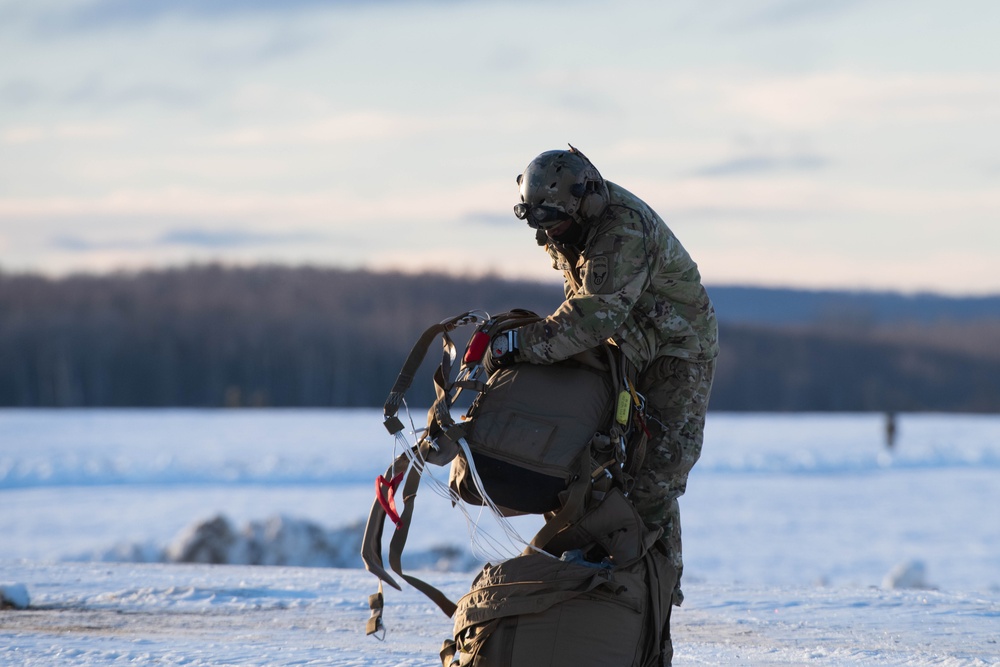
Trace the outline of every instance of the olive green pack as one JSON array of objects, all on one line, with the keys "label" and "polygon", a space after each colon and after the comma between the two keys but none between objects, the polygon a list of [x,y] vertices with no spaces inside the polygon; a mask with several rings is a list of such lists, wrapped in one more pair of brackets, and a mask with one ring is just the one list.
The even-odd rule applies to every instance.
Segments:
[{"label": "olive green pack", "polygon": [[[617,351],[605,345],[589,357],[546,366],[515,364],[485,378],[478,349],[497,332],[540,319],[532,312],[516,310],[493,318],[476,312],[465,313],[428,329],[415,344],[385,404],[385,426],[398,437],[404,426],[396,414],[432,341],[441,335],[444,349],[442,365],[434,373],[436,396],[420,441],[399,456],[379,479],[361,551],[366,568],[380,579],[379,593],[370,597],[369,635],[382,629],[382,582],[400,588],[382,560],[382,535],[387,516],[396,524],[389,546],[389,569],[432,599],[455,623],[454,634],[441,653],[445,665],[647,665],[660,653],[673,585],[670,564],[654,546],[660,532],[648,530],[628,500],[629,470],[634,470],[642,451],[641,404],[635,394],[633,373]],[[547,519],[521,556],[484,568],[469,593],[456,604],[428,583],[403,571],[402,556],[424,465],[451,465],[449,484],[456,500],[476,505],[489,503],[500,515],[541,514]],[[452,373],[457,354],[449,333],[466,324],[478,324],[453,380]],[[450,415],[458,396],[466,390],[476,395],[460,421]],[[599,650],[590,644],[603,628],[619,637]],[[396,514],[395,499],[403,498],[404,509]]]}]

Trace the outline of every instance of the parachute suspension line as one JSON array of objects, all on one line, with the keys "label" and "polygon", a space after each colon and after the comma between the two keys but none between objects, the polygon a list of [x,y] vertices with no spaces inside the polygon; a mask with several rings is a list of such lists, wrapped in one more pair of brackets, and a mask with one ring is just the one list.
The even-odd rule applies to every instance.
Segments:
[{"label": "parachute suspension line", "polygon": [[[403,431],[395,433],[394,459],[401,453],[405,454],[409,463],[421,476],[427,486],[433,493],[449,502],[462,513],[470,536],[473,555],[483,560],[490,561],[506,560],[517,555],[524,546],[530,546],[503,515],[486,493],[478,473],[475,469],[468,446],[464,439],[460,439],[459,443],[471,465],[476,488],[482,498],[486,499],[488,506],[478,508],[477,516],[473,516],[468,506],[450,486],[447,482],[440,479],[434,474],[433,466],[427,466],[417,447],[412,446]],[[480,523],[487,508],[503,533],[506,541],[481,529]],[[415,438],[418,432],[404,398],[401,403],[410,426],[410,432]]]},{"label": "parachute suspension line", "polygon": [[[484,501],[485,505],[493,515],[511,546],[516,546],[519,552],[525,548],[542,553],[546,553],[535,547],[523,538],[499,509],[487,492],[476,467],[471,451],[465,438],[459,438],[458,443],[464,454],[477,492]],[[473,536],[473,543],[476,547],[476,537],[481,534],[477,531]]]},{"label": "parachute suspension line", "polygon": [[[525,549],[550,556],[547,552],[536,547],[522,537],[488,494],[477,470],[468,444],[463,437],[458,440],[458,444],[463,451],[477,492],[484,502],[473,517],[468,506],[447,482],[437,478],[420,452],[420,447],[410,443],[403,429],[395,433],[394,461],[402,451],[410,465],[423,479],[435,494],[457,507],[464,517],[470,537],[473,555],[487,561],[505,560],[516,556]],[[491,318],[485,311],[471,311],[449,325],[448,331],[467,324],[483,324]],[[414,441],[419,444],[421,435],[427,429],[417,429],[404,396],[400,394],[397,405],[402,407],[410,426],[409,433],[413,435]],[[502,533],[502,538],[482,528],[481,523],[487,510]],[[458,358],[445,333],[446,341],[443,363],[450,365]],[[470,379],[482,369],[480,365],[473,370],[465,369],[467,377],[458,379]],[[450,398],[456,399],[460,389]]]},{"label": "parachute suspension line", "polygon": [[[446,482],[435,476],[433,469],[429,467],[424,469],[424,479],[437,496],[442,497],[459,510],[465,520],[470,537],[473,554],[478,558],[489,561],[505,560],[515,555],[514,547],[510,543],[511,539],[508,535],[508,544],[480,528],[479,524],[484,512],[488,508],[480,507],[476,512],[479,516],[474,518],[470,508]],[[494,512],[493,517],[502,526],[506,519],[499,514]],[[510,531],[504,529],[505,534]]]}]

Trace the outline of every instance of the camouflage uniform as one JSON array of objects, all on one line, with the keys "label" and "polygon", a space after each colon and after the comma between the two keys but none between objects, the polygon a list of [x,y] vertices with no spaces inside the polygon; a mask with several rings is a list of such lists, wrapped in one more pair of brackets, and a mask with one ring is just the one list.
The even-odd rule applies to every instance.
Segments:
[{"label": "camouflage uniform", "polygon": [[[607,181],[610,203],[598,219],[588,224],[579,246],[565,247],[538,233],[556,268],[564,273],[566,300],[550,317],[521,329],[520,359],[534,363],[553,363],[593,347],[610,337],[640,372],[639,390],[646,396],[651,415],[647,455],[630,496],[645,521],[664,528],[664,538],[679,573],[682,569],[678,497],[684,493],[689,472],[700,456],[705,418],[718,350],[716,315],[701,280],[697,266],[665,223],[647,204],[621,187]],[[678,581],[675,604],[682,600]]]}]

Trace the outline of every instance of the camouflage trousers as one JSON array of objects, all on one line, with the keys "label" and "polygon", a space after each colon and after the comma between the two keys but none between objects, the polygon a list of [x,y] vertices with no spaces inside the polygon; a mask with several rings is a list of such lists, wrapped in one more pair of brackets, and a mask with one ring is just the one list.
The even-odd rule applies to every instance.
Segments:
[{"label": "camouflage trousers", "polygon": [[662,527],[664,531],[662,538],[678,574],[673,603],[679,606],[683,599],[679,581],[683,570],[680,515],[678,498],[685,493],[688,475],[701,455],[706,414],[715,370],[715,361],[695,362],[672,357],[662,357],[655,360],[638,381],[639,390],[646,398],[650,436],[642,468],[637,474],[630,496],[639,514],[647,523]]}]

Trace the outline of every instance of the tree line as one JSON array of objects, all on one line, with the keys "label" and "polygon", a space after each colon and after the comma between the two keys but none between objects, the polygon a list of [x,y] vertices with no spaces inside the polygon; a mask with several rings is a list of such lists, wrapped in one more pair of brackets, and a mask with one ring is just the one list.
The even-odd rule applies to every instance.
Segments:
[{"label": "tree line", "polygon": [[[38,275],[0,273],[0,407],[352,407],[381,406],[412,344],[425,327],[472,308],[498,312],[521,307],[547,314],[562,301],[561,286],[527,281],[319,268],[264,266],[238,269],[211,265],[178,269],[49,279]],[[942,329],[916,325],[838,330],[825,325],[771,326],[730,321],[720,312],[722,349],[711,405],[714,410],[741,411],[997,411],[1000,407],[1000,357],[995,344],[998,322],[962,323],[960,336],[942,334]],[[409,396],[410,405],[428,405],[433,397],[429,369],[440,356],[433,348]],[[463,345],[469,333],[458,330],[455,343]]]}]

